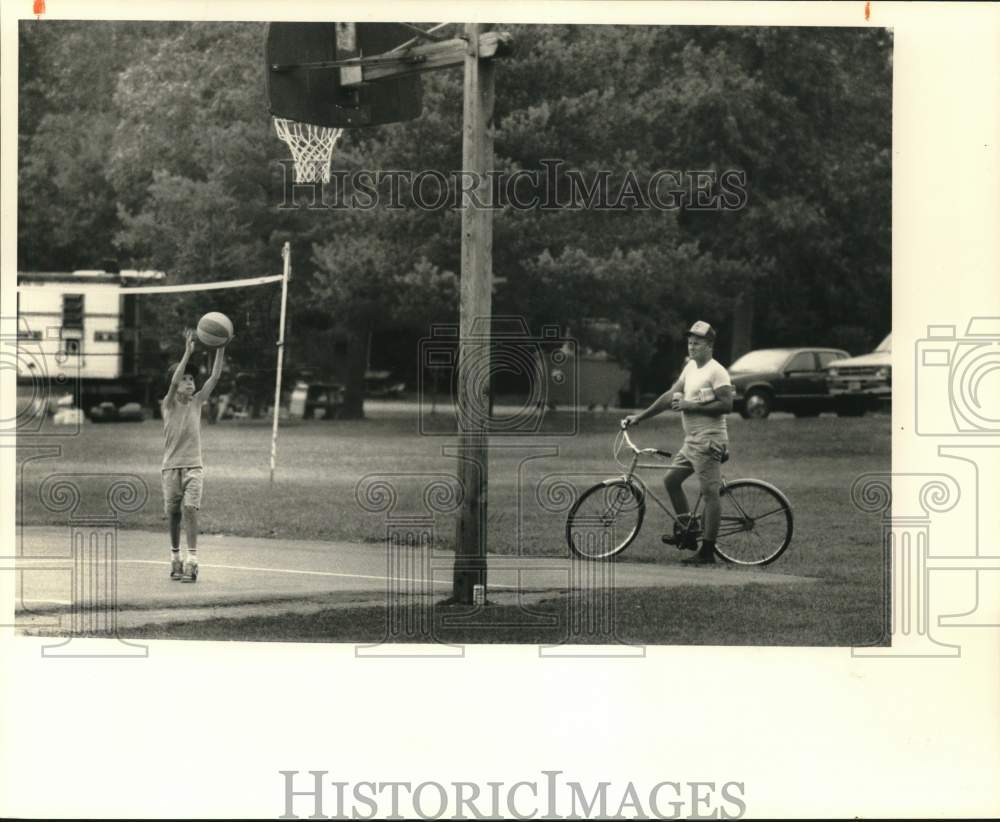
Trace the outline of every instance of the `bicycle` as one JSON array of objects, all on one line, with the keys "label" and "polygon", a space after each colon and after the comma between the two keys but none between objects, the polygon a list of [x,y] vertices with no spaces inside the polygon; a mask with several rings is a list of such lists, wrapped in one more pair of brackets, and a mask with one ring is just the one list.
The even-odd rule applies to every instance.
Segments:
[{"label": "bicycle", "polygon": [[[643,468],[663,470],[670,467],[659,463],[640,464],[641,457],[651,455],[669,461],[673,454],[659,449],[636,447],[624,426],[615,438],[614,459],[626,474],[599,482],[582,493],[568,512],[565,537],[573,554],[586,560],[605,560],[620,554],[636,539],[644,521],[647,497],[652,498],[674,523],[674,541],[678,547],[689,546],[702,533],[700,512],[702,500],[700,493],[685,525],[634,473]],[[722,514],[715,552],[723,560],[737,565],[762,566],[775,562],[787,549],[792,539],[793,517],[791,504],[778,488],[762,480],[750,478],[728,481],[723,478],[720,490]],[[626,443],[634,453],[628,466],[620,458],[621,450]]]}]

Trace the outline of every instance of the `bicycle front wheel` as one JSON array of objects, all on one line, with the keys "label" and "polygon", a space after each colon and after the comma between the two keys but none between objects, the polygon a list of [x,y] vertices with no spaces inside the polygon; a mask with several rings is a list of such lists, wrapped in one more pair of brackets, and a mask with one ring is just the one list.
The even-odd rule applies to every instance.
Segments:
[{"label": "bicycle front wheel", "polygon": [[790,545],[793,529],[793,518],[791,506],[787,499],[776,487],[759,480],[748,479],[729,482],[721,491],[721,520],[715,551],[724,559],[734,564],[749,565],[767,565],[779,558]]},{"label": "bicycle front wheel", "polygon": [[636,537],[641,527],[645,510],[644,494],[635,484],[617,479],[604,481],[586,490],[576,501],[568,514],[566,526],[566,537],[571,551],[579,557],[591,560],[607,559],[623,551]]}]

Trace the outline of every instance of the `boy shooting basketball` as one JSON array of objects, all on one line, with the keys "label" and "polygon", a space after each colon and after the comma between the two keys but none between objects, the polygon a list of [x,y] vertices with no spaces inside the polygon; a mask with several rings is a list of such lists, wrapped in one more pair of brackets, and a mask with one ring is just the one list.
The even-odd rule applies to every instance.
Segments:
[{"label": "boy shooting basketball", "polygon": [[[185,334],[185,350],[181,360],[174,369],[168,390],[162,402],[165,444],[161,475],[165,509],[168,518],[171,544],[171,580],[193,583],[197,581],[198,571],[197,547],[198,525],[198,514],[201,504],[203,485],[203,465],[200,440],[200,431],[202,407],[214,390],[222,371],[225,345],[217,348],[211,373],[200,391],[196,391],[194,372],[188,364],[195,345],[194,333],[189,329]],[[180,552],[180,535],[182,519],[186,530],[187,555],[182,563]]]}]

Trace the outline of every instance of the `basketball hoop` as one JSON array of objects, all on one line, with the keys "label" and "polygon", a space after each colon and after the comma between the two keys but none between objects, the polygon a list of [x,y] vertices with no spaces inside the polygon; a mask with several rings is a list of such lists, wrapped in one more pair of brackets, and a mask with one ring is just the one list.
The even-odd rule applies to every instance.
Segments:
[{"label": "basketball hoop", "polygon": [[344,129],[327,127],[275,117],[274,122],[278,137],[290,147],[294,162],[294,183],[329,183],[331,174],[330,164],[334,148]]}]

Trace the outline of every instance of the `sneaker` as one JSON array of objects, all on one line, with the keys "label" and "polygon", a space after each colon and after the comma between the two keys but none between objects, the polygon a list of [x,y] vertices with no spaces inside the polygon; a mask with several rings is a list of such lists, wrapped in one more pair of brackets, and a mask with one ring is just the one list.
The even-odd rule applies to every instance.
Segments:
[{"label": "sneaker", "polygon": [[679,549],[695,551],[698,549],[698,543],[696,535],[692,533],[683,534],[675,533],[672,535],[665,534],[660,538],[664,544],[675,546]]},{"label": "sneaker", "polygon": [[686,523],[675,522],[672,535],[665,534],[660,538],[664,544],[675,546],[682,550],[698,550],[698,538],[701,528],[700,518],[696,517],[690,525]]},{"label": "sneaker", "polygon": [[173,581],[181,580],[183,575],[183,562],[178,558],[172,559],[171,564],[170,579]]},{"label": "sneaker", "polygon": [[187,583],[193,583],[197,581],[198,573],[198,560],[195,558],[185,561],[183,565],[183,574],[180,581]]},{"label": "sneaker", "polygon": [[697,553],[692,557],[687,557],[681,560],[685,565],[715,565],[715,545],[706,545],[703,541]]}]

